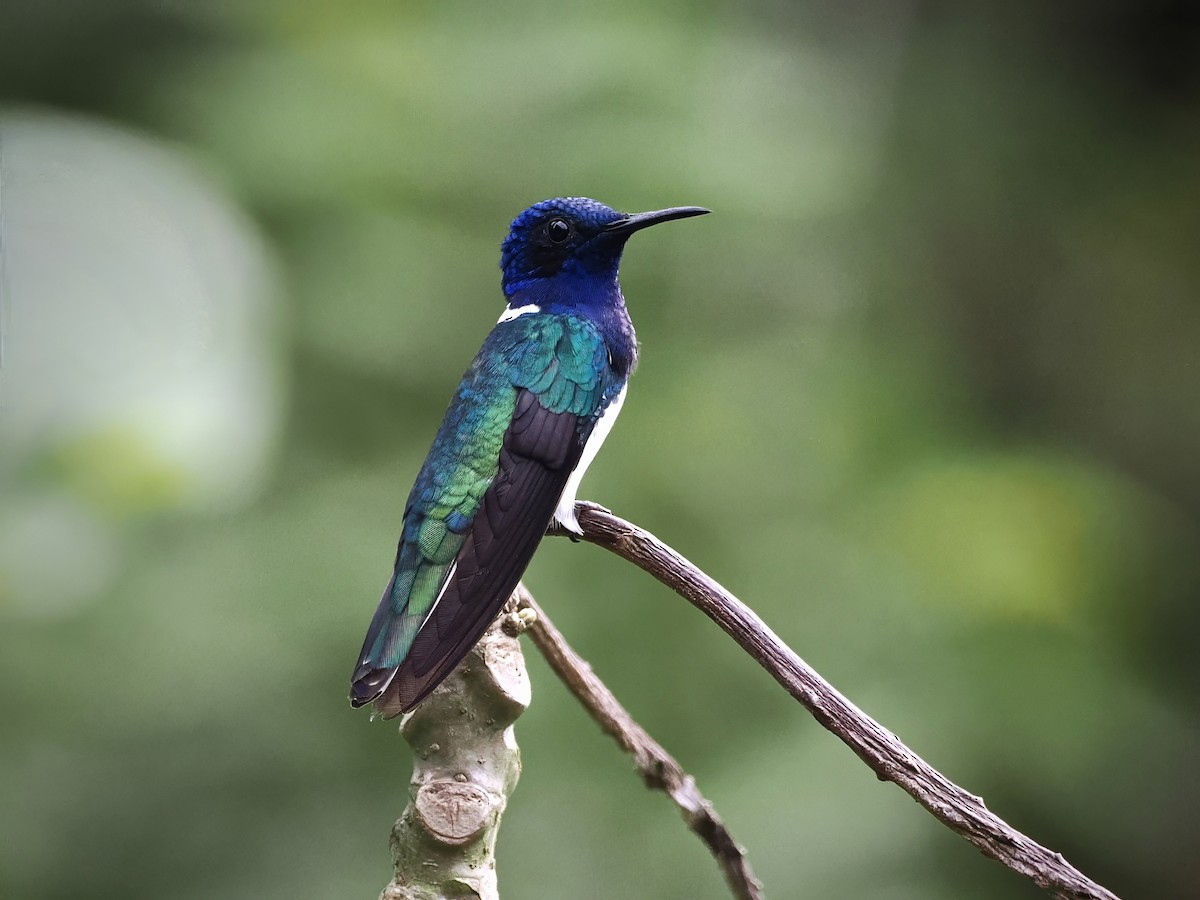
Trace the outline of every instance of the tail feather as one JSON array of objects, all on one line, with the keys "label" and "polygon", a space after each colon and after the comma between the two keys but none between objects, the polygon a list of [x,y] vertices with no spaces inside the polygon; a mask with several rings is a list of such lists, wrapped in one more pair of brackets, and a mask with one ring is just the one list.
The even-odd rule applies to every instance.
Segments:
[{"label": "tail feather", "polygon": [[398,667],[384,668],[374,668],[367,665],[360,665],[353,674],[350,697],[350,701],[353,707],[358,708],[364,706],[382,695],[395,677]]},{"label": "tail feather", "polygon": [[351,682],[350,700],[353,707],[359,708],[376,699],[386,690],[394,678],[398,665],[388,666],[379,664],[380,660],[376,658],[381,636],[396,625],[396,618],[391,609],[391,601],[397,576],[393,574],[384,591],[381,600],[368,629]]}]

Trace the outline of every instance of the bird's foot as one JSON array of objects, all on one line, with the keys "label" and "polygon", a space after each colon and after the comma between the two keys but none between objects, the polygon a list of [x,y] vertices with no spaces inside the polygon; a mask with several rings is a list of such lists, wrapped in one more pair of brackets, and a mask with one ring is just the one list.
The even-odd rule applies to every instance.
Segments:
[{"label": "bird's foot", "polygon": [[563,513],[563,507],[559,508],[547,529],[547,535],[564,535],[570,539],[572,543],[578,543],[583,535],[583,530],[578,521],[578,513],[585,511],[596,511],[611,515],[611,510],[591,501],[577,501],[567,513]]},{"label": "bird's foot", "polygon": [[537,613],[533,608],[523,607],[506,614],[501,624],[502,630],[511,637],[517,637],[537,622]]}]

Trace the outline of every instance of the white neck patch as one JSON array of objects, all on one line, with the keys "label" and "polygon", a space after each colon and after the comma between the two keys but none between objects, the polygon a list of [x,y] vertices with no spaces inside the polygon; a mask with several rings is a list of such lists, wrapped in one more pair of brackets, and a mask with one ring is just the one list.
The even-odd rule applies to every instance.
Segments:
[{"label": "white neck patch", "polygon": [[529,304],[515,308],[507,308],[500,317],[497,324],[507,322],[528,314],[539,313],[542,309],[536,304]]}]

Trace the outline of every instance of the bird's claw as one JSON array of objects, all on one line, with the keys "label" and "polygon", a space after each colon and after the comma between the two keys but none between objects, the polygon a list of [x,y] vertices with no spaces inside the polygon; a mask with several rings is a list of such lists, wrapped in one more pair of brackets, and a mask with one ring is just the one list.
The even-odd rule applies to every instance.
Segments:
[{"label": "bird's claw", "polygon": [[534,609],[527,607],[522,607],[506,615],[501,624],[502,630],[511,637],[516,637],[535,624],[538,618],[537,613]]}]

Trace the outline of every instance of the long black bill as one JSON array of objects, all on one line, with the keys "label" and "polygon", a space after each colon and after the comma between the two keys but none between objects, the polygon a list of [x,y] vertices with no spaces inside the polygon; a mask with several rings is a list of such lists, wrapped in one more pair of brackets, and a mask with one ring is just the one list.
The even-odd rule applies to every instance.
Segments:
[{"label": "long black bill", "polygon": [[661,210],[629,215],[606,226],[604,232],[609,233],[628,235],[638,230],[667,221],[701,215],[709,213],[709,209],[698,207],[677,207]]}]

